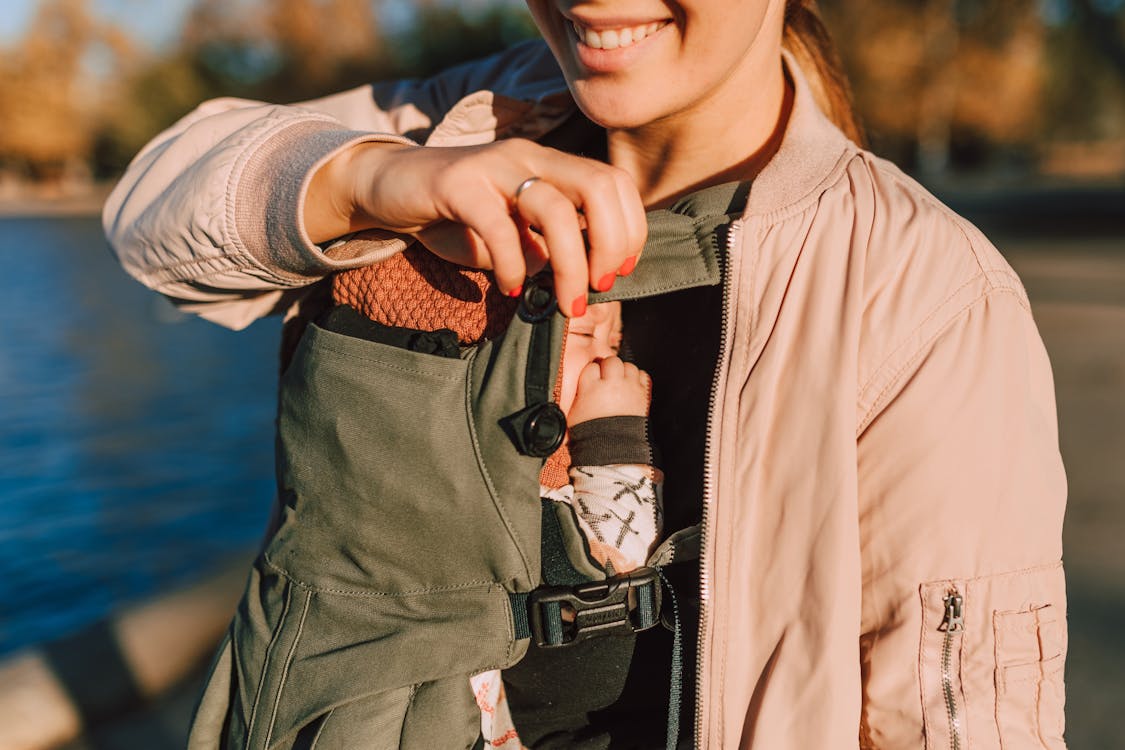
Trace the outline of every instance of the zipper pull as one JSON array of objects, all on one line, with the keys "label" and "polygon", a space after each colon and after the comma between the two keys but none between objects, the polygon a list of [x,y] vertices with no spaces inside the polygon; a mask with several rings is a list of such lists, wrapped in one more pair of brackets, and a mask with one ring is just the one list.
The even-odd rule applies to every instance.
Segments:
[{"label": "zipper pull", "polygon": [[962,631],[964,628],[963,609],[963,598],[956,589],[952,589],[943,600],[945,609],[943,621],[939,627],[939,631],[951,633]]}]

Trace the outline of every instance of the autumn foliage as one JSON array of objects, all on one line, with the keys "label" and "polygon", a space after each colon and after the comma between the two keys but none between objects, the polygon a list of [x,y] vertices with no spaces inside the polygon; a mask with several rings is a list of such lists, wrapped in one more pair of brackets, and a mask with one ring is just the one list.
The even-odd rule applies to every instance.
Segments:
[{"label": "autumn foliage", "polygon": [[[143,143],[206,97],[233,95],[285,102],[315,96],[382,77],[425,74],[464,59],[475,57],[535,33],[525,13],[511,3],[464,13],[451,3],[419,2],[413,24],[386,31],[384,3],[374,0],[197,0],[173,43],[154,50],[96,18],[89,0],[42,0],[23,38],[0,52],[0,172],[43,181],[74,170],[107,177],[117,173]],[[822,10],[852,81],[856,103],[874,147],[920,173],[1005,159],[1030,160],[1045,139],[1125,140],[1125,4],[1066,0],[820,0]]]}]

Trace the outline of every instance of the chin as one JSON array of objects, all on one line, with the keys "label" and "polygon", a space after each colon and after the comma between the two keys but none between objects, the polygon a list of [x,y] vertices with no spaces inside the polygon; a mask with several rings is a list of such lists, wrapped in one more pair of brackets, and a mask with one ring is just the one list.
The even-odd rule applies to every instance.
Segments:
[{"label": "chin", "polygon": [[586,117],[603,128],[614,130],[626,130],[639,128],[661,119],[669,114],[668,109],[652,97],[639,90],[640,87],[608,86],[603,83],[590,83],[579,80],[570,87],[576,103]]}]

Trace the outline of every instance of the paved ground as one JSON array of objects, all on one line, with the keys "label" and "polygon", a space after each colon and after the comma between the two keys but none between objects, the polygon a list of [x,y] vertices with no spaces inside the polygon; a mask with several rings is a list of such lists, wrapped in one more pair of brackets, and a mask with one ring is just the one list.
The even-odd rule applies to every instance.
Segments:
[{"label": "paved ground", "polygon": [[[1038,323],[1054,365],[1059,408],[1061,445],[1070,481],[1070,502],[1064,536],[1070,595],[1070,652],[1068,664],[1068,740],[1072,750],[1109,750],[1125,747],[1121,713],[1125,703],[1125,539],[1125,226],[1109,231],[1099,225],[1098,236],[1085,238],[1051,237],[1037,231],[1035,240],[1007,228],[990,233],[1027,285]],[[70,750],[170,749],[178,746],[195,693],[197,681],[175,692],[162,706],[105,729]]]}]

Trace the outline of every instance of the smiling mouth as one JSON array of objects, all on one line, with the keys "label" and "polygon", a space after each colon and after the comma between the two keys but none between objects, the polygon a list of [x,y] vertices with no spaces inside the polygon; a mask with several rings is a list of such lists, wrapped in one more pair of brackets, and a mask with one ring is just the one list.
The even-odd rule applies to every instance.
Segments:
[{"label": "smiling mouth", "polygon": [[610,50],[632,46],[658,31],[672,21],[664,20],[633,26],[610,29],[594,30],[571,20],[571,25],[577,37],[578,41],[592,48]]}]

